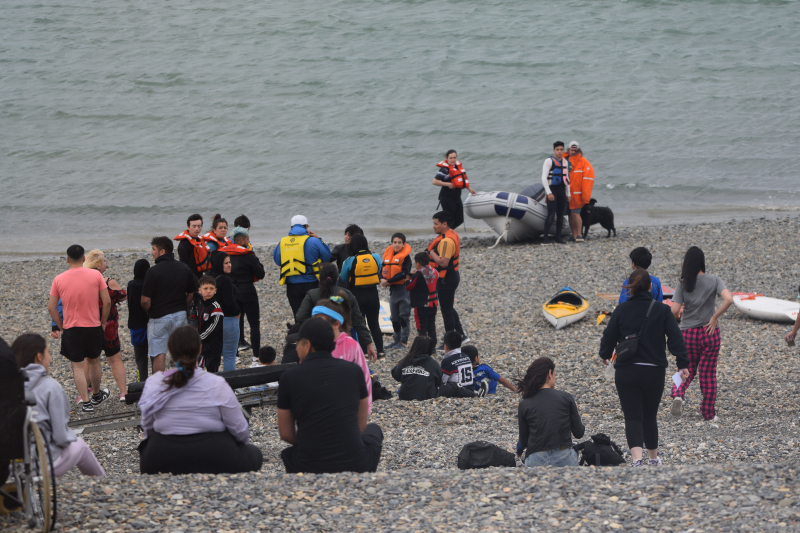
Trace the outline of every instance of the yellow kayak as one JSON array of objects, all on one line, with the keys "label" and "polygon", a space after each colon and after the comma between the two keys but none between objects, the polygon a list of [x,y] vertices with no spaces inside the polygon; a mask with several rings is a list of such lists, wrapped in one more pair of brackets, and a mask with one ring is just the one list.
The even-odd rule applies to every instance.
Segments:
[{"label": "yellow kayak", "polygon": [[569,287],[564,287],[558,293],[543,304],[542,309],[545,318],[558,330],[585,317],[589,308],[589,301]]}]

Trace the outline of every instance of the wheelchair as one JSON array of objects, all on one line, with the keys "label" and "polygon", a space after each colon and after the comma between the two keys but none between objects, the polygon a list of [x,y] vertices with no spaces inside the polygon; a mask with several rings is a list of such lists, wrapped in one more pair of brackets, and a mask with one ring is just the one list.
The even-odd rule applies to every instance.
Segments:
[{"label": "wheelchair", "polygon": [[0,514],[23,513],[30,528],[47,532],[54,528],[57,510],[55,477],[48,447],[36,422],[36,400],[33,393],[24,389],[24,383],[28,378],[23,370],[17,370],[15,366],[0,364]]}]

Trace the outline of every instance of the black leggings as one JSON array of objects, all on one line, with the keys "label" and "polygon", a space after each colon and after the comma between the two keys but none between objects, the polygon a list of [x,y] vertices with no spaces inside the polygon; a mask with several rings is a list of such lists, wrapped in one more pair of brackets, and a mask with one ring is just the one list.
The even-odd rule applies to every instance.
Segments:
[{"label": "black leggings", "polygon": [[237,293],[236,300],[241,310],[240,323],[240,342],[244,341],[244,320],[246,316],[250,329],[250,344],[252,348],[254,357],[258,358],[260,347],[260,310],[257,292],[247,292],[245,293]]},{"label": "black leggings", "polygon": [[452,225],[449,227],[454,230],[464,223],[463,204],[460,190],[457,198],[454,194],[452,198],[448,197],[444,197],[440,198],[441,205],[441,209],[450,213],[452,220]]},{"label": "black leggings", "polygon": [[206,474],[241,473],[260,470],[263,460],[262,450],[251,444],[238,443],[227,430],[221,432],[192,434],[188,435],[165,435],[155,432],[141,442],[138,448],[140,455],[140,473],[145,474],[169,473],[174,475],[183,474],[202,473]]},{"label": "black leggings", "polygon": [[377,353],[384,353],[383,334],[380,327],[379,317],[380,311],[380,302],[377,287],[372,286],[370,287],[351,287],[350,290],[356,298],[360,309],[367,322],[375,347]]},{"label": "black leggings", "polygon": [[562,234],[564,218],[565,213],[568,206],[568,199],[565,185],[554,185],[550,186],[554,199],[553,201],[547,200],[547,216],[544,228],[544,240],[547,241],[548,235],[552,227],[554,216],[556,225],[555,240],[560,241],[562,238]]},{"label": "black leggings", "polygon": [[437,337],[436,330],[436,319],[437,307],[422,307],[414,307],[414,314],[417,330],[419,336],[426,336],[432,339],[429,348],[429,355],[434,355],[435,351]]},{"label": "black leggings", "polygon": [[454,307],[455,294],[460,282],[460,274],[456,271],[449,271],[445,278],[440,277],[437,283],[437,289],[439,304],[441,311],[444,327],[444,332],[455,331],[464,337],[464,331],[458,314]]},{"label": "black leggings", "polygon": [[138,345],[133,346],[134,353],[137,369],[137,381],[142,382],[148,378],[148,369],[152,364],[152,359],[148,355],[148,343],[146,338],[143,343]]},{"label": "black leggings", "polygon": [[616,386],[625,421],[625,430],[628,448],[641,447],[643,442],[646,449],[655,450],[658,446],[658,435],[657,416],[664,388],[665,376],[665,367],[638,365],[633,364],[616,369]]}]

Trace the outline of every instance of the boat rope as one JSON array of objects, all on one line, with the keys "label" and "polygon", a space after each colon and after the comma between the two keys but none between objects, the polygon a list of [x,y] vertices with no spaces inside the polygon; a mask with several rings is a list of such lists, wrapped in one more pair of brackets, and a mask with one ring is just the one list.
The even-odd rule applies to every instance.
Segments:
[{"label": "boat rope", "polygon": [[509,192],[509,197],[507,203],[507,213],[504,222],[504,228],[503,232],[499,235],[497,240],[495,244],[489,247],[489,249],[495,248],[500,242],[503,237],[507,237],[508,232],[510,228],[509,218],[511,211],[514,206],[516,202],[517,195]]}]

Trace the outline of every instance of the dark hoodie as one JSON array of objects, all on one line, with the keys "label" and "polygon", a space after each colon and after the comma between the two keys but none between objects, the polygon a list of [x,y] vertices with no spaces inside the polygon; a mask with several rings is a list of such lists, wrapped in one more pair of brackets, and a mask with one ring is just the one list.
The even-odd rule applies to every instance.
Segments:
[{"label": "dark hoodie", "polygon": [[127,286],[128,299],[127,299],[129,315],[127,324],[129,329],[133,329],[146,328],[148,321],[148,317],[147,313],[141,306],[142,287],[143,287],[145,275],[150,268],[150,264],[148,260],[144,259],[139,259],[135,264],[133,269],[134,275],[134,279],[130,281]]},{"label": "dark hoodie", "polygon": [[223,272],[223,265],[225,258],[229,257],[227,253],[217,251],[212,254],[212,274],[216,279],[216,299],[221,307],[225,317],[235,317],[240,314],[240,308],[235,298],[237,290],[230,277]]},{"label": "dark hoodie", "polygon": [[415,356],[410,363],[403,367],[398,364],[391,371],[392,377],[402,384],[397,394],[400,400],[426,400],[438,397],[438,389],[442,384],[442,370],[439,364],[430,356],[426,354]]}]

